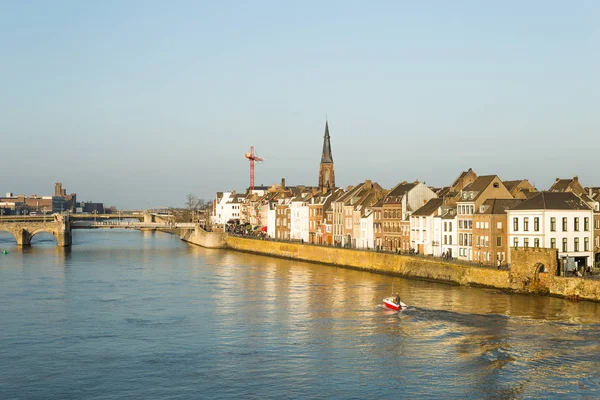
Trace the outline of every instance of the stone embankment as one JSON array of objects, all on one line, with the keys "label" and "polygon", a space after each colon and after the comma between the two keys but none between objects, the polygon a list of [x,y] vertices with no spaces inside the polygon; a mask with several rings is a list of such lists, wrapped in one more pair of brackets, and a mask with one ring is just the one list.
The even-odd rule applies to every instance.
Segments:
[{"label": "stone embankment", "polygon": [[224,233],[213,233],[198,229],[182,232],[181,239],[191,243],[210,248],[224,248],[258,254],[333,265],[393,275],[465,285],[491,287],[514,292],[550,295],[583,300],[600,301],[600,281],[584,278],[555,276],[558,269],[557,250],[533,248],[523,249],[511,249],[511,266],[510,271],[457,264],[437,259],[407,256],[381,252],[356,250],[296,243],[260,240],[231,236]]},{"label": "stone embankment", "polygon": [[194,229],[180,229],[180,236],[181,240],[202,246],[208,248],[224,248],[228,246],[226,240],[228,235],[225,233],[211,232],[207,232],[198,226]]}]

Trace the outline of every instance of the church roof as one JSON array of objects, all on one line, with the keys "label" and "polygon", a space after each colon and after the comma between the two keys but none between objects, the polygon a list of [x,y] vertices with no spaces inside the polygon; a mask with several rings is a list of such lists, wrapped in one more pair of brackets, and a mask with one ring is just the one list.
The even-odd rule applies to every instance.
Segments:
[{"label": "church roof", "polygon": [[328,121],[326,121],[325,132],[324,136],[323,147],[321,163],[333,163],[333,160],[331,150],[330,138],[329,134]]}]

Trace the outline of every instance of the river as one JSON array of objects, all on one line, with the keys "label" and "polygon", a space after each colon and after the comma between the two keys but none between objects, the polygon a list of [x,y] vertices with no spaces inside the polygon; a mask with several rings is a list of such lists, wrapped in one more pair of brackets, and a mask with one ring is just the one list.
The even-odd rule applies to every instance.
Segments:
[{"label": "river", "polygon": [[[0,255],[0,399],[257,399],[308,398],[312,399],[439,398],[600,398],[600,304],[545,297],[508,294],[495,290],[464,287],[392,277],[353,270],[192,246],[169,234],[123,230],[75,230],[72,249],[58,248],[50,235],[35,236],[31,247],[19,249],[10,235],[0,232],[0,250],[7,249],[9,254]],[[393,288],[411,308],[401,313],[387,311],[380,306],[382,298],[389,295]]]}]

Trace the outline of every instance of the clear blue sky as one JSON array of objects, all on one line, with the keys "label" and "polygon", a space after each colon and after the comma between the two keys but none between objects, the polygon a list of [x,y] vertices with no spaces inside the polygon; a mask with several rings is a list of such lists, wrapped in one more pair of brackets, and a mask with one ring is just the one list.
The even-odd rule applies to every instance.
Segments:
[{"label": "clear blue sky", "polygon": [[584,186],[600,185],[600,170],[597,158],[600,127],[600,1],[379,1],[251,2],[231,1],[4,1],[0,6],[0,192],[51,194],[57,180],[82,200],[102,201],[123,208],[183,205],[187,192],[211,199],[216,191],[247,188],[249,166],[243,155],[251,144],[267,160],[256,167],[256,184],[273,184],[285,177],[289,184],[316,185],[326,113],[329,119],[337,185],[346,186],[369,178],[388,188],[401,181],[419,179],[436,186],[447,185],[461,170],[472,167],[480,174],[497,174],[503,179],[527,178],[544,190],[557,177],[579,176]]}]

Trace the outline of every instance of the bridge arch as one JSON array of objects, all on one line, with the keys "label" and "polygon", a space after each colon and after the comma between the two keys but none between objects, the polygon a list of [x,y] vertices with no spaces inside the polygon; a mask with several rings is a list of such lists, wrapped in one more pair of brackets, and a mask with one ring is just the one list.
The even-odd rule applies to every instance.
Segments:
[{"label": "bridge arch", "polygon": [[15,232],[9,228],[3,227],[4,226],[0,225],[0,232],[4,232],[8,233],[13,236],[13,237],[18,245],[18,240],[17,236]]},{"label": "bridge arch", "polygon": [[35,229],[29,232],[28,233],[28,244],[31,244],[32,239],[37,235],[43,233],[47,233],[51,235],[55,240],[58,244],[59,237],[58,233],[54,230],[50,229],[40,228],[39,229]]}]

